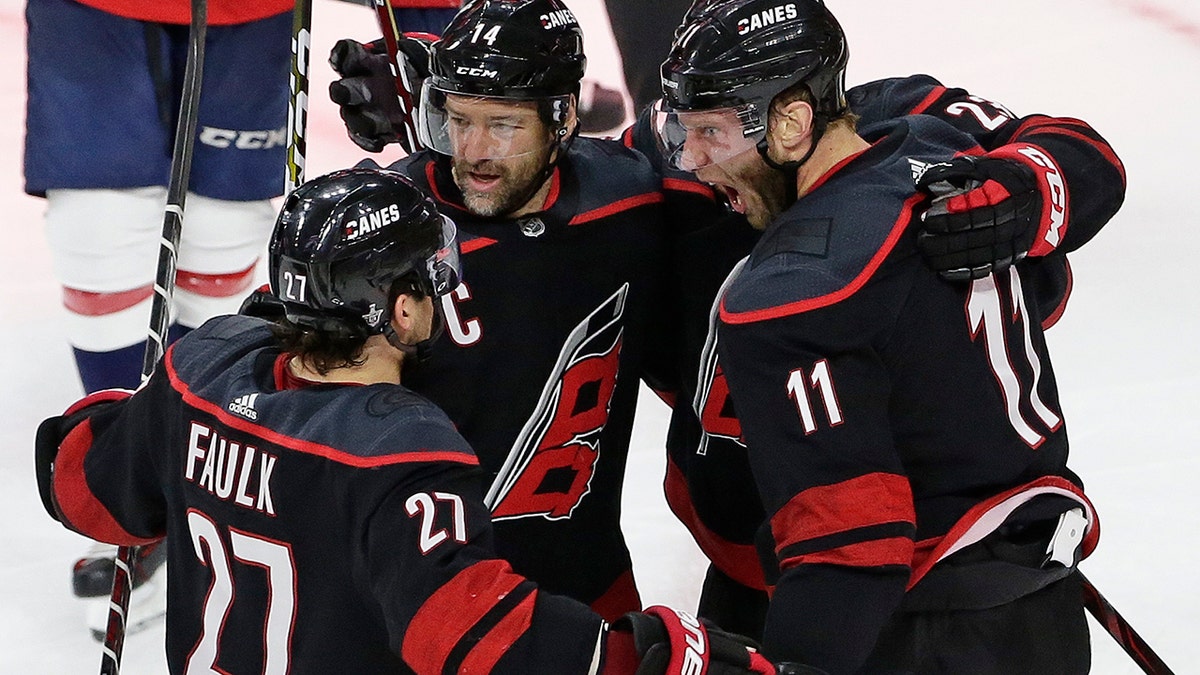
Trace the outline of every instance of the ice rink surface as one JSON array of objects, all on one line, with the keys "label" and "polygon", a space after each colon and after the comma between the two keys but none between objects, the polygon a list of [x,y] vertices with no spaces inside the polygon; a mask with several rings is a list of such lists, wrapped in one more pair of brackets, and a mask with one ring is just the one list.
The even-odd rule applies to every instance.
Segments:
[{"label": "ice rink surface", "polygon": [[[1200,529],[1192,495],[1200,476],[1200,351],[1194,346],[1200,329],[1200,306],[1194,284],[1200,248],[1200,212],[1193,161],[1200,156],[1200,138],[1189,129],[1200,106],[1200,5],[1193,0],[1030,0],[901,3],[888,0],[828,0],[843,23],[851,46],[849,83],[921,72],[1006,104],[1019,114],[1042,112],[1085,119],[1107,137],[1126,164],[1130,186],[1124,208],[1095,240],[1072,257],[1076,288],[1066,315],[1049,335],[1072,447],[1072,467],[1082,476],[1101,516],[1101,545],[1081,569],[1177,673],[1200,672],[1200,547],[1190,540]],[[46,517],[37,498],[32,468],[32,438],[39,419],[60,412],[81,393],[62,333],[63,312],[42,230],[42,202],[22,194],[21,163],[24,99],[24,22],[20,0],[0,0],[0,197],[5,255],[0,280],[0,349],[5,375],[0,386],[0,513],[0,573],[7,589],[0,603],[0,673],[96,673],[101,650],[83,628],[82,610],[69,591],[69,565],[87,544]],[[650,396],[644,396],[625,491],[625,523],[644,600],[693,608],[704,565],[695,547],[664,506],[660,489],[665,408]],[[370,10],[331,0],[316,0],[308,177],[354,163],[363,155],[344,135],[334,107],[322,97],[330,77],[323,60],[338,37],[377,37]],[[621,78],[601,0],[570,1],[585,27],[590,77],[620,87]],[[161,627],[128,639],[122,672],[135,675],[165,672]],[[1109,675],[1139,673],[1139,669],[1093,624],[1094,672]]]}]

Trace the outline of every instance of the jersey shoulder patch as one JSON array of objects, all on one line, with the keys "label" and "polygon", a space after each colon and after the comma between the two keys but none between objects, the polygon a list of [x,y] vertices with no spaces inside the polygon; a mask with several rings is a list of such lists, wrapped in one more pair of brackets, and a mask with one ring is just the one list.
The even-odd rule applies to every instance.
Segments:
[{"label": "jersey shoulder patch", "polygon": [[721,320],[726,323],[747,323],[800,313],[846,300],[863,287],[903,239],[923,196],[916,191],[914,177],[925,164],[946,159],[975,146],[972,140],[939,120],[916,116],[892,121],[870,148],[832,171],[813,191],[803,197],[771,224],[752,251],[744,267],[730,285],[721,303]]}]

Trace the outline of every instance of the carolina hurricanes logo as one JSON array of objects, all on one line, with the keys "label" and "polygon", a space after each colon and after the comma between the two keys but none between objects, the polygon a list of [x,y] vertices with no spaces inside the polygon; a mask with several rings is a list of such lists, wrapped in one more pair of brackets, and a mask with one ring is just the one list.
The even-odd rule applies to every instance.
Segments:
[{"label": "carolina hurricanes logo", "polygon": [[697,454],[705,456],[710,440],[714,437],[731,440],[743,446],[740,423],[735,414],[727,383],[717,358],[717,327],[720,303],[730,283],[738,274],[749,258],[740,261],[726,278],[716,296],[710,310],[708,332],[701,356],[693,407],[701,424],[702,432]]},{"label": "carolina hurricanes logo", "polygon": [[523,428],[485,498],[495,520],[540,516],[552,520],[568,518],[588,492],[600,451],[600,436],[607,421],[612,397],[615,390],[623,333],[622,318],[628,287],[626,283],[578,325],[567,338],[554,369],[547,381],[535,410]]}]

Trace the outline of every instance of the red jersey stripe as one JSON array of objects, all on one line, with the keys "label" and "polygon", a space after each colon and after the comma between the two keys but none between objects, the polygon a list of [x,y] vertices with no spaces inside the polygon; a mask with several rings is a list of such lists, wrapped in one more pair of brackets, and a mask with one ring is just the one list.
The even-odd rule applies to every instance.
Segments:
[{"label": "red jersey stripe", "polygon": [[572,225],[578,225],[609,216],[627,210],[648,204],[660,203],[665,199],[660,192],[651,192],[622,199],[596,209],[578,214],[567,224]]},{"label": "red jersey stripe", "polygon": [[910,222],[913,210],[924,198],[923,193],[917,193],[908,198],[903,204],[900,214],[883,244],[857,277],[841,289],[825,295],[784,304],[780,306],[742,312],[730,312],[725,305],[725,298],[721,299],[720,312],[721,321],[728,324],[743,324],[797,314],[837,303],[849,297],[859,290],[873,275],[891,252]]},{"label": "red jersey stripe", "polygon": [[771,525],[777,552],[790,545],[828,535],[876,525],[901,522],[916,525],[911,486],[903,475],[875,472],[838,483],[810,488],[796,495],[772,516]]},{"label": "red jersey stripe", "polygon": [[944,94],[946,93],[947,88],[943,86],[935,86],[927,96],[911,110],[907,114],[921,114]]},{"label": "red jersey stripe", "polygon": [[761,590],[766,588],[765,579],[755,547],[751,544],[738,544],[731,542],[709,529],[698,515],[689,496],[683,475],[675,463],[668,458],[667,471],[664,488],[668,505],[677,518],[685,524],[699,547],[714,565],[732,579],[745,586]]},{"label": "red jersey stripe", "polygon": [[632,570],[627,570],[618,577],[604,594],[590,604],[591,608],[604,619],[610,622],[614,621],[625,613],[632,611],[639,611],[642,607],[640,597],[633,576]]},{"label": "red jersey stripe", "polygon": [[192,407],[214,416],[224,425],[253,435],[263,440],[295,451],[318,456],[346,465],[364,468],[384,466],[401,463],[424,462],[448,462],[472,465],[478,465],[478,457],[458,452],[437,450],[399,453],[364,457],[321,444],[291,437],[259,425],[233,414],[193,393],[185,382],[180,379],[171,358],[174,348],[172,344],[164,361],[171,386]]},{"label": "red jersey stripe", "polygon": [[461,673],[490,673],[498,661],[508,650],[531,626],[536,597],[536,593],[532,593],[523,599],[513,610],[503,617],[491,631],[471,649],[459,668]]},{"label": "red jersey stripe", "polygon": [[513,572],[507,562],[500,560],[485,560],[463,569],[445,584],[430,595],[415,614],[405,633],[401,649],[404,660],[417,672],[440,673],[444,671],[447,658],[471,628],[524,580]]}]

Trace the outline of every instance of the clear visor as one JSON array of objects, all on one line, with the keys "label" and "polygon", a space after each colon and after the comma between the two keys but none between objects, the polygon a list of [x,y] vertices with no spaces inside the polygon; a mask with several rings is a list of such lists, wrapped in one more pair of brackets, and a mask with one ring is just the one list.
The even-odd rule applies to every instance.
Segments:
[{"label": "clear visor", "polygon": [[460,251],[457,239],[457,231],[455,223],[443,214],[441,240],[439,248],[426,259],[426,269],[431,286],[433,295],[438,297],[448,294],[460,285],[461,275]]},{"label": "clear visor", "polygon": [[[532,99],[485,97],[454,93],[434,87],[428,79],[423,86],[419,107],[419,131],[423,145],[440,153],[472,162],[507,159],[545,151],[558,135],[558,130],[564,127],[571,102],[571,95]],[[554,121],[548,127],[543,111]]]},{"label": "clear visor", "polygon": [[653,124],[663,157],[673,167],[692,172],[723,162],[755,148],[765,136],[765,127],[760,122],[753,106],[729,107],[698,111],[675,111],[667,109],[661,100],[654,105]]}]

